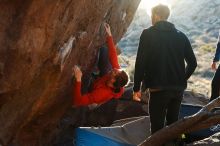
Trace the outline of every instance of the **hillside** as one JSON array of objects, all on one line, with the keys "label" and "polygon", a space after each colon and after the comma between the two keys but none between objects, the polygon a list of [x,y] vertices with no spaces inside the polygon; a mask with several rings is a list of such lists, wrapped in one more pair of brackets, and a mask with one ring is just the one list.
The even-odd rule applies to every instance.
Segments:
[{"label": "hillside", "polygon": [[[198,66],[193,76],[189,79],[188,90],[192,90],[194,92],[198,92],[208,96],[210,95],[210,85],[214,72],[210,68],[215,50],[218,34],[220,27],[220,20],[219,16],[220,12],[220,0],[212,1],[214,0],[197,0],[189,1],[183,0],[179,0],[174,2],[171,7],[171,15],[169,20],[175,24],[177,28],[186,34],[189,38],[191,42],[198,61]],[[139,39],[142,30],[150,26],[151,24],[150,18],[147,13],[145,9],[139,8],[136,13],[135,17],[129,28],[127,32],[118,44],[122,51],[123,52],[121,56],[123,60],[127,63],[129,72],[132,74],[134,66]]]}]

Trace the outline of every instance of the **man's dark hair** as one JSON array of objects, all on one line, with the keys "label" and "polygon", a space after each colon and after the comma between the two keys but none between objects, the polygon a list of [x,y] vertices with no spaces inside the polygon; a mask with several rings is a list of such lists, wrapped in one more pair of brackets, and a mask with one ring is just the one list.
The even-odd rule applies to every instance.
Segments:
[{"label": "man's dark hair", "polygon": [[152,8],[151,13],[152,11],[152,15],[156,15],[155,14],[159,16],[162,20],[167,20],[170,14],[170,10],[168,6],[161,4],[158,5]]},{"label": "man's dark hair", "polygon": [[115,76],[115,83],[114,81],[113,85],[115,88],[115,93],[116,93],[120,92],[120,88],[125,86],[128,82],[129,78],[127,73],[125,71],[121,71],[120,73]]}]

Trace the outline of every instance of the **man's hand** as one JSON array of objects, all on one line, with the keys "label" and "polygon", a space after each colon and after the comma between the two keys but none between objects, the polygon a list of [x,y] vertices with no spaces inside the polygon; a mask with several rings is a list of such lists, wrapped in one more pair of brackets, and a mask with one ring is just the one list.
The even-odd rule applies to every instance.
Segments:
[{"label": "man's hand", "polygon": [[134,92],[133,95],[133,100],[136,101],[141,101],[141,91],[137,91],[139,92]]},{"label": "man's hand", "polygon": [[216,64],[216,62],[213,62],[211,66],[212,70],[216,70],[217,69]]},{"label": "man's hand", "polygon": [[108,36],[112,36],[111,31],[109,24],[105,23],[104,24],[105,30]]},{"label": "man's hand", "polygon": [[82,74],[81,70],[80,69],[76,64],[73,68],[73,74],[75,77],[77,82],[81,82]]}]

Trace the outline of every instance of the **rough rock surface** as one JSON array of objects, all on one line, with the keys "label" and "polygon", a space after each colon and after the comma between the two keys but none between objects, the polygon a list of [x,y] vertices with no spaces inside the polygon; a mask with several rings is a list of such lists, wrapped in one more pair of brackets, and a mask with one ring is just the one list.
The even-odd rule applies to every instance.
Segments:
[{"label": "rough rock surface", "polygon": [[71,90],[71,69],[74,64],[79,64],[85,73],[89,73],[93,65],[98,49],[104,42],[102,23],[105,21],[109,22],[113,29],[113,35],[116,42],[121,38],[131,21],[140,1],[136,0],[69,0],[12,0],[14,1],[1,0],[0,3],[0,63],[0,123],[1,127],[0,134],[0,145],[50,145],[52,140],[60,130],[56,130],[60,119],[71,105],[71,100],[70,96]]}]

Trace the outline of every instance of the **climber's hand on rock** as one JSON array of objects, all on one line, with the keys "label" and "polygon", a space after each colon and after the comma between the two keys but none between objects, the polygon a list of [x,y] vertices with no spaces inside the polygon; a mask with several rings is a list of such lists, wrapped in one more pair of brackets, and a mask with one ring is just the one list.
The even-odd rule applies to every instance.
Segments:
[{"label": "climber's hand on rock", "polygon": [[108,36],[112,36],[110,27],[108,23],[104,23],[105,30]]},{"label": "climber's hand on rock", "polygon": [[80,69],[76,64],[73,68],[73,74],[75,77],[77,82],[81,82],[82,75],[82,71]]}]

